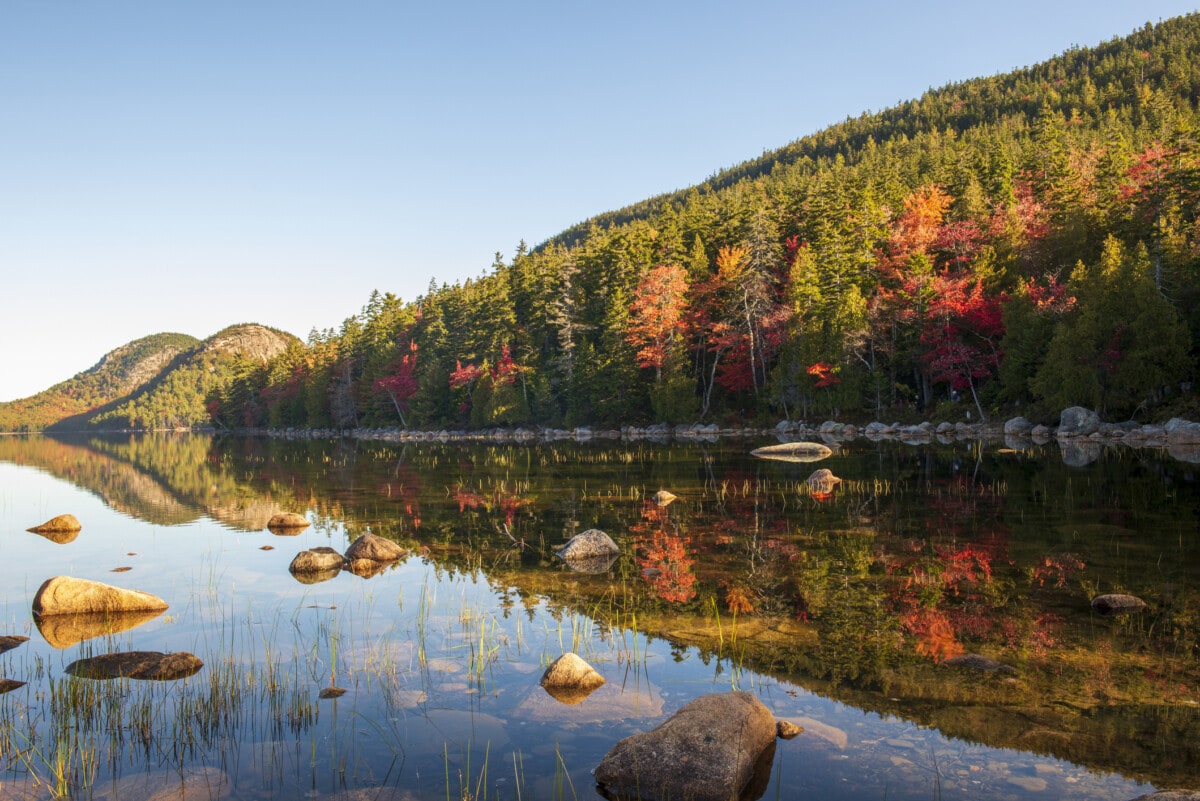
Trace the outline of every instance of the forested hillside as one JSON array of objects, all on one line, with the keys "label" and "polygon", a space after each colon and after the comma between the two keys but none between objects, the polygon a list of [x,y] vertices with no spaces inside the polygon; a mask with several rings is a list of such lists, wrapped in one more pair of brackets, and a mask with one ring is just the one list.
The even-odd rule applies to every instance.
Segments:
[{"label": "forested hillside", "polygon": [[188,335],[173,333],[162,333],[145,337],[117,348],[107,354],[93,367],[34,396],[0,405],[0,430],[39,430],[62,420],[80,415],[114,402],[155,378],[181,353],[191,350],[199,344],[198,340]]},{"label": "forested hillside", "polygon": [[422,426],[562,425],[829,417],[990,417],[1016,412],[1050,421],[1064,405],[1087,405],[1113,420],[1193,412],[1190,388],[1200,336],[1200,154],[1197,101],[1200,90],[1200,16],[1167,21],[1094,48],[1073,50],[1035,67],[943,87],[889,110],[854,118],[719,174],[696,187],[598,216],[529,251],[522,243],[508,262],[500,256],[480,279],[430,288],[411,303],[377,292],[356,315],[210,392],[210,408],[223,426]]},{"label": "forested hillside", "polygon": [[234,378],[256,372],[289,347],[300,345],[294,336],[256,324],[230,326],[202,342],[184,334],[158,334],[132,342],[107,354],[95,367],[30,398],[0,405],[0,431],[185,428],[210,424],[217,409],[214,399]]}]

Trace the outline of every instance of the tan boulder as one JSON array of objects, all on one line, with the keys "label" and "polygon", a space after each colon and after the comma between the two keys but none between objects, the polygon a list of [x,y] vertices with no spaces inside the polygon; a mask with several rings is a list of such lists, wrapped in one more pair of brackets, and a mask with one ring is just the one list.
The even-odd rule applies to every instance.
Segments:
[{"label": "tan boulder", "polygon": [[310,526],[310,522],[302,515],[292,512],[287,513],[274,514],[269,520],[266,527],[274,533],[281,533],[287,535],[293,535],[299,533],[299,531]]},{"label": "tan boulder", "polygon": [[407,554],[407,550],[391,540],[367,532],[355,540],[346,551],[345,558],[351,562],[364,559],[379,562],[391,562],[399,560]]},{"label": "tan boulder", "polygon": [[552,663],[545,671],[540,680],[540,684],[551,696],[564,703],[572,705],[578,703],[587,697],[591,692],[605,683],[605,679],[589,664],[574,653],[565,653]]},{"label": "tan boulder", "polygon": [[299,552],[289,565],[289,571],[294,574],[311,573],[318,573],[333,570],[340,570],[345,564],[345,559],[340,553],[333,549],[325,546],[322,546]]},{"label": "tan boulder", "polygon": [[65,614],[130,612],[138,611],[164,611],[169,605],[162,599],[149,593],[121,588],[99,582],[58,575],[44,582],[33,597],[32,609],[34,616],[45,616]]},{"label": "tan boulder", "polygon": [[76,517],[70,514],[63,514],[55,517],[37,526],[28,529],[28,531],[41,534],[50,533],[79,532],[82,527],[80,523]]},{"label": "tan boulder", "polygon": [[763,447],[751,451],[751,455],[762,458],[801,463],[819,461],[832,455],[833,451],[826,444],[811,442],[793,442]]}]

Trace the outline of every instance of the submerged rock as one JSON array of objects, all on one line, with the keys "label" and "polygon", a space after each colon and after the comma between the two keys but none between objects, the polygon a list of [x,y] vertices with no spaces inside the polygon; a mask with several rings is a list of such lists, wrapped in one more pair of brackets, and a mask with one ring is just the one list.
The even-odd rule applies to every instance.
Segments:
[{"label": "submerged rock", "polygon": [[168,608],[168,604],[162,599],[149,593],[121,588],[99,582],[58,575],[44,582],[35,595],[31,606],[34,616],[47,616],[65,614],[102,613],[148,611],[160,612]]},{"label": "submerged rock", "polygon": [[348,691],[344,688],[337,687],[332,685],[321,690],[318,697],[321,699],[332,699],[337,698],[343,695]]},{"label": "submerged rock", "polygon": [[1177,789],[1175,790],[1162,790],[1140,796],[1131,801],[1200,801],[1200,790]]},{"label": "submerged rock", "polygon": [[1138,597],[1126,594],[1105,594],[1094,597],[1091,602],[1092,609],[1102,616],[1111,617],[1142,611],[1147,608],[1147,604]]},{"label": "submerged rock", "polygon": [[620,554],[620,549],[607,533],[596,529],[590,529],[575,536],[561,549],[555,553],[560,558],[568,562],[605,558]]},{"label": "submerged rock", "polygon": [[995,673],[999,672],[1016,674],[1015,668],[979,654],[970,653],[948,658],[939,663],[943,666],[963,668]]},{"label": "submerged rock", "polygon": [[345,557],[348,562],[353,562],[357,560],[370,560],[376,562],[394,562],[407,555],[407,550],[391,540],[367,532],[355,540],[345,553]]},{"label": "submerged rock", "polygon": [[726,801],[740,797],[757,797],[755,791],[761,781],[764,790],[769,777],[777,731],[775,719],[769,710],[749,692],[702,695],[686,705],[655,729],[623,739],[610,750],[595,771],[595,778],[607,796],[640,798],[676,798],[697,801]]},{"label": "submerged rock", "polygon": [[273,515],[269,520],[266,527],[273,532],[288,535],[294,535],[299,533],[303,529],[311,525],[309,521],[302,514],[290,513],[282,513]]},{"label": "submerged rock", "polygon": [[115,634],[135,628],[161,615],[164,610],[145,610],[147,611],[86,613],[82,614],[63,614],[47,616],[35,616],[34,621],[36,628],[46,642],[53,647],[60,650],[66,649],[86,640]]},{"label": "submerged rock", "polygon": [[104,679],[125,678],[147,680],[174,680],[196,674],[203,666],[203,662],[194,655],[187,652],[165,653],[148,651],[118,652],[77,660],[64,668],[67,674],[90,679]]},{"label": "submerged rock", "polygon": [[565,653],[552,663],[543,674],[539,683],[551,696],[564,703],[572,705],[578,703],[587,697],[593,691],[605,683],[605,679],[589,664],[574,653]]}]

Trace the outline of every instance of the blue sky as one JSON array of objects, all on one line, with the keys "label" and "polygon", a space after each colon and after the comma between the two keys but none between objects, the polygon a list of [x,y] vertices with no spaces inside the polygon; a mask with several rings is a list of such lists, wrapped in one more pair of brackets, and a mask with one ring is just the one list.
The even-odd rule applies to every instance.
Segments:
[{"label": "blue sky", "polygon": [[699,182],[715,172],[866,110],[883,109],[937,86],[1039,62],[1075,45],[1088,46],[1195,8],[1194,0],[1012,0],[1002,3],[651,2],[222,2],[160,2],[0,0],[0,250],[5,302],[0,321],[0,401],[26,396],[87,368],[113,347],[151,333],[174,330],[203,338],[232,323],[256,321],[306,337],[311,328],[337,327],[377,289],[413,299],[434,279],[452,283],[485,272],[498,250],[508,258],[522,239],[532,245],[596,213]]}]

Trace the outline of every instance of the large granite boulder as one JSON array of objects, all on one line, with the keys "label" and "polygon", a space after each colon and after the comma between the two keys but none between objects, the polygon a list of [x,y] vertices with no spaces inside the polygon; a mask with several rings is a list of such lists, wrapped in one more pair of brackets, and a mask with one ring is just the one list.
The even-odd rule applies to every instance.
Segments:
[{"label": "large granite boulder", "polygon": [[687,704],[657,728],[621,740],[609,751],[595,771],[595,778],[605,794],[619,797],[689,799],[693,801],[727,801],[741,797],[756,797],[754,789],[768,780],[777,731],[776,721],[770,711],[748,691],[703,695]]},{"label": "large granite boulder", "polygon": [[106,679],[123,678],[166,681],[192,676],[203,667],[203,662],[194,655],[187,652],[165,653],[150,651],[134,651],[132,652],[111,653],[76,660],[63,669],[67,674],[88,679]]},{"label": "large granite boulder", "polygon": [[105,613],[150,611],[164,611],[169,605],[162,599],[149,593],[121,588],[99,582],[58,575],[45,581],[35,594],[32,604],[32,611],[35,616],[47,616],[65,614]]},{"label": "large granite boulder", "polygon": [[1059,438],[1087,436],[1099,430],[1101,422],[1097,413],[1082,407],[1069,407],[1061,412],[1059,425],[1056,433]]},{"label": "large granite boulder", "polygon": [[376,562],[392,562],[398,560],[407,554],[407,550],[391,540],[367,532],[355,540],[345,553],[346,562],[353,562],[357,560],[370,560]]},{"label": "large granite boulder", "polygon": [[590,561],[603,560],[620,553],[620,549],[608,534],[597,529],[589,529],[575,536],[562,548],[555,554],[560,558],[569,563],[576,561]]}]

